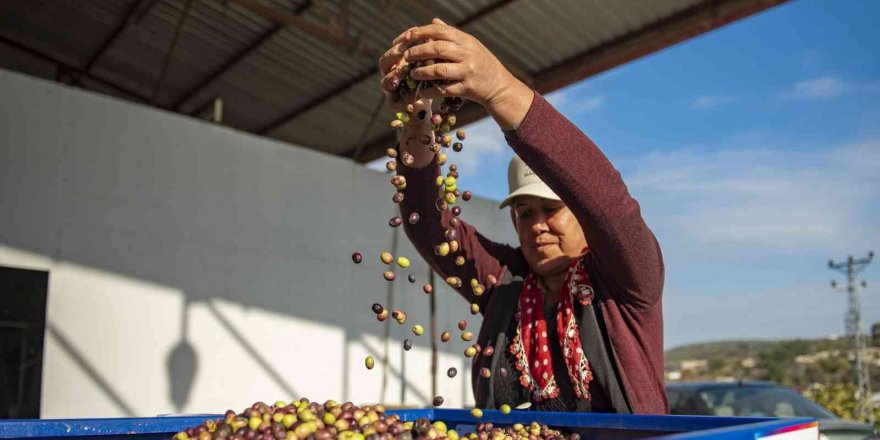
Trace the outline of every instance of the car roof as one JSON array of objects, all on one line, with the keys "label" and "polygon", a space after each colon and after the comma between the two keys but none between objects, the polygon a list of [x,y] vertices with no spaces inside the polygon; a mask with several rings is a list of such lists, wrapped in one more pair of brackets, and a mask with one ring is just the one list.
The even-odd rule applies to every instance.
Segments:
[{"label": "car roof", "polygon": [[667,388],[679,390],[708,389],[739,388],[770,388],[774,387],[781,388],[787,388],[774,382],[762,381],[755,381],[748,380],[744,381],[704,381],[682,382],[673,382],[667,383]]}]

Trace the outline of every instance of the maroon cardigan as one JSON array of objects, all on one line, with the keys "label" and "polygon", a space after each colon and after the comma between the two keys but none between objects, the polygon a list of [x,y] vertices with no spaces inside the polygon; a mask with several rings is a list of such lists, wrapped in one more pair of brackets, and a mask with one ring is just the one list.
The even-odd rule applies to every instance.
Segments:
[{"label": "maroon cardigan", "polygon": [[[627,395],[634,413],[647,414],[669,413],[664,384],[662,300],[664,268],[659,244],[641,216],[638,203],[630,195],[620,175],[596,145],[574,125],[558,112],[540,95],[536,93],[530,109],[517,130],[507,134],[507,142],[532,170],[563,200],[579,221],[591,250],[585,262],[597,292],[597,305],[603,316],[611,344],[607,351],[613,354]],[[491,274],[502,280],[505,272],[524,278],[529,270],[520,249],[489,240],[464,221],[458,231],[461,253],[467,259],[464,266],[454,266],[453,257],[439,257],[434,254],[433,247],[444,241],[443,229],[452,214],[438,211],[433,205],[440,192],[435,182],[440,167],[431,165],[423,169],[412,169],[399,164],[398,170],[407,180],[406,196],[400,207],[405,219],[411,212],[418,212],[422,219],[415,226],[404,222],[406,233],[423,258],[443,277],[459,276],[464,286],[456,291],[468,301],[478,303],[484,316],[483,327],[495,316],[506,314],[492,309],[494,288],[479,297],[474,296],[469,285],[471,279],[485,280]],[[475,393],[482,392],[475,382]],[[467,207],[465,203],[462,211],[466,217]]]}]

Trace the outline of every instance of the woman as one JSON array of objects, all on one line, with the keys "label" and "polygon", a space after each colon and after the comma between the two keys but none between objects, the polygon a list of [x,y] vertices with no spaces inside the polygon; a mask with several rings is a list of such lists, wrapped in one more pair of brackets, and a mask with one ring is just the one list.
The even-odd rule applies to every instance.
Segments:
[{"label": "woman", "polygon": [[[420,91],[421,101],[414,103],[414,117],[399,133],[399,151],[411,154],[415,160],[408,166],[398,163],[397,171],[407,179],[406,197],[400,205],[403,218],[416,211],[422,219],[415,225],[405,224],[407,234],[424,259],[444,277],[456,276],[465,281],[456,291],[471,303],[477,304],[484,317],[477,342],[482,347],[493,347],[474,358],[473,388],[478,407],[489,408],[530,403],[532,409],[555,411],[628,412],[660,415],[668,412],[663,380],[662,290],[664,269],[659,245],[640,215],[638,204],[629,194],[619,174],[593,142],[553,108],[543,97],[515,78],[476,38],[435,19],[430,25],[409,29],[393,41],[392,46],[380,59],[382,87],[390,107],[399,112],[409,103],[391,99],[394,84],[401,82],[399,66],[421,60],[445,60],[412,70],[413,79],[442,81],[447,86]],[[435,181],[440,172],[431,152],[417,142],[429,129],[431,99],[455,95],[481,104],[498,124],[516,154],[508,169],[510,193],[500,207],[510,206],[511,218],[521,243],[518,249],[486,239],[465,222],[452,221],[452,214],[435,209],[438,190]],[[461,247],[457,253],[442,257],[435,254],[434,246],[449,240],[443,233],[452,228]],[[471,278],[487,288],[483,295],[475,295],[470,283]],[[458,254],[466,258],[463,267],[453,263]]]}]

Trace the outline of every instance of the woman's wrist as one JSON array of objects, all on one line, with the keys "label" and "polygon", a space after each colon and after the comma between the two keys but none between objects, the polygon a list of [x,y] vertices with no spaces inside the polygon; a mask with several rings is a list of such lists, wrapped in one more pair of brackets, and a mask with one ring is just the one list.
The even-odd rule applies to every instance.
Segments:
[{"label": "woman's wrist", "polygon": [[492,99],[487,102],[485,106],[487,111],[493,118],[502,130],[513,130],[520,126],[526,115],[531,105],[534,98],[534,91],[525,84],[511,75],[511,82],[506,86]]}]

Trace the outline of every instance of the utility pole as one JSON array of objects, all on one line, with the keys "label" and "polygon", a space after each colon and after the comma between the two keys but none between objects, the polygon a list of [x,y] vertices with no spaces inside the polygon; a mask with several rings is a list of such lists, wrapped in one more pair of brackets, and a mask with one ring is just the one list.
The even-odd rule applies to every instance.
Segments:
[{"label": "utility pole", "polygon": [[[869,400],[871,396],[871,392],[869,371],[865,361],[866,347],[864,335],[861,329],[861,309],[859,297],[859,289],[856,282],[856,275],[864,269],[873,259],[874,255],[873,251],[869,251],[867,258],[856,259],[850,255],[845,262],[837,263],[830,259],[828,265],[830,269],[846,274],[847,280],[848,307],[846,317],[846,331],[853,344],[855,363],[854,371],[856,382],[855,398],[858,404],[858,411],[857,416],[872,423],[874,422]],[[831,281],[831,287],[837,289],[836,281]],[[866,287],[866,283],[862,280],[861,287]]]}]

